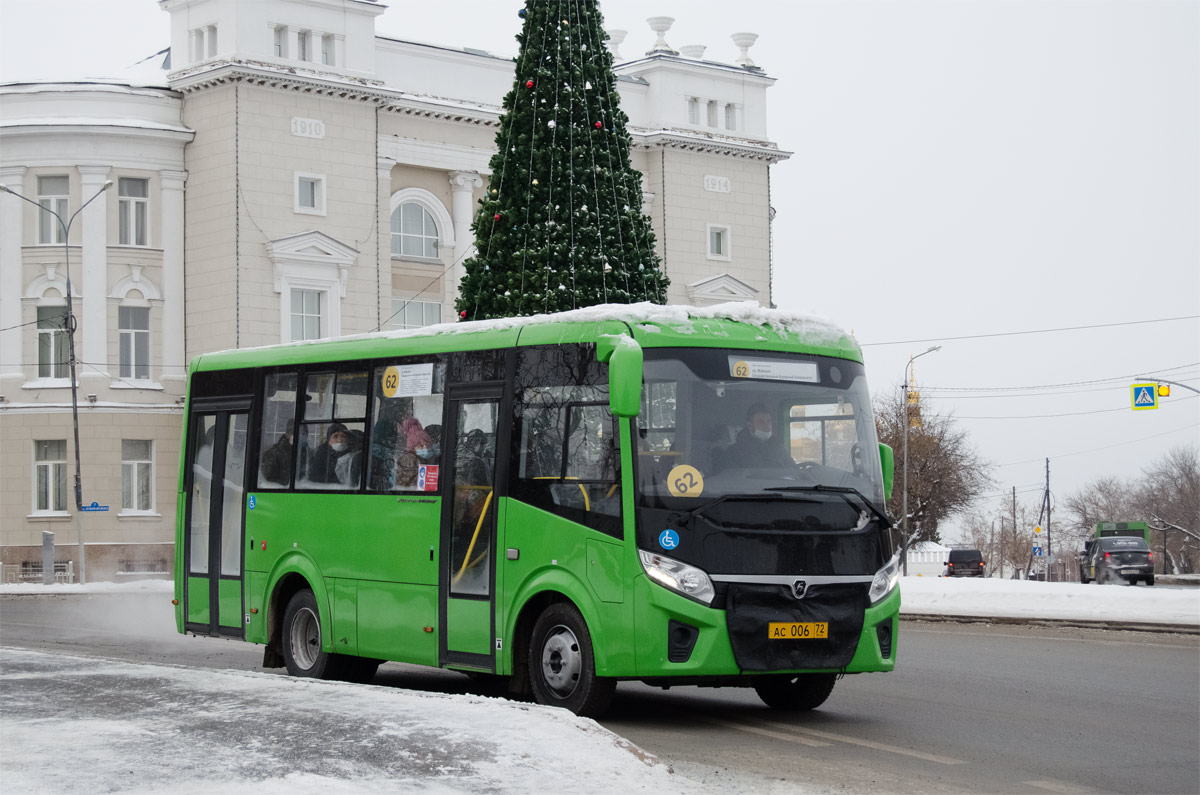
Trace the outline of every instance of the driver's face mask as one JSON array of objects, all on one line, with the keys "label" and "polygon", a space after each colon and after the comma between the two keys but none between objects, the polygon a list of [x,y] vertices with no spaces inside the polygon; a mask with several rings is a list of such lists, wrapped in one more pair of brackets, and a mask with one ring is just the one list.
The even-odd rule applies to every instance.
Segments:
[{"label": "driver's face mask", "polygon": [[755,438],[765,441],[770,439],[772,435],[772,430],[761,430],[756,428],[753,431]]}]

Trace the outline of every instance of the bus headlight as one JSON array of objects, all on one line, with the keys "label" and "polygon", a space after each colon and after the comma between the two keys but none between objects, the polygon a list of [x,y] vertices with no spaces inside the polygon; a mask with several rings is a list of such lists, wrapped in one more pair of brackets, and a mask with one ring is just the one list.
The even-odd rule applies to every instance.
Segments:
[{"label": "bus headlight", "polygon": [[664,556],[639,549],[640,561],[648,577],[657,583],[671,590],[707,605],[711,604],[716,594],[710,578],[703,570]]},{"label": "bus headlight", "polygon": [[899,556],[894,556],[891,560],[876,572],[869,591],[869,604],[875,604],[887,596],[896,586],[900,572]]}]

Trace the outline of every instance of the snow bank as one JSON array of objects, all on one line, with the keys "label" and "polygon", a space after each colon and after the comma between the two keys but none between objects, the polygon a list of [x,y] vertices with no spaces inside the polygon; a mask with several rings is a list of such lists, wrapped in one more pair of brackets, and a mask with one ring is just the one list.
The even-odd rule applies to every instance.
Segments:
[{"label": "snow bank", "polygon": [[916,577],[901,577],[902,615],[988,616],[1039,619],[1099,620],[1200,625],[1200,588],[1178,588],[1045,582],[980,578]]}]

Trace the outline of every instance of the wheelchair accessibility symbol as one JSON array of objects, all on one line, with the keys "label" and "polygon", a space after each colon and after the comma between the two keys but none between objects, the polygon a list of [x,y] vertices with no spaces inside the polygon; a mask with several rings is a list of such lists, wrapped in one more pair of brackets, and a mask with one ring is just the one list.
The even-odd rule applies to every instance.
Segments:
[{"label": "wheelchair accessibility symbol", "polygon": [[678,534],[672,530],[666,529],[658,536],[658,542],[663,549],[672,550],[677,548],[680,540]]}]

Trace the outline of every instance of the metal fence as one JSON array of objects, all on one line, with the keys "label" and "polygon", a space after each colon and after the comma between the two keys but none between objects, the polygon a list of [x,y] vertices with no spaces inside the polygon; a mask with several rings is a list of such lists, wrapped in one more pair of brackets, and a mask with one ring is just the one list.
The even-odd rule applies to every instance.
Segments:
[{"label": "metal fence", "polygon": [[[40,563],[26,562],[19,564],[3,564],[2,568],[3,572],[3,584],[36,583],[43,583],[43,569]],[[76,579],[73,561],[54,563],[54,582],[66,584],[75,583]]]}]

